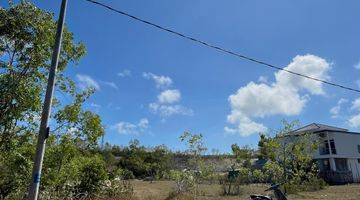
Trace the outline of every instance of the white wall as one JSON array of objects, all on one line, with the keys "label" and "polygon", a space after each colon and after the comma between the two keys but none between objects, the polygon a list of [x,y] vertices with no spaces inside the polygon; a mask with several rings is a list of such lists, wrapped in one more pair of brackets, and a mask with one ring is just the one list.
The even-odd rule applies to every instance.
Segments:
[{"label": "white wall", "polygon": [[360,180],[360,162],[359,164],[358,159],[348,159],[348,166],[350,171],[352,171],[353,177],[354,182],[358,182],[359,184]]},{"label": "white wall", "polygon": [[[314,157],[315,159],[322,158],[334,157],[335,158],[360,158],[360,154],[358,150],[358,145],[360,145],[360,134],[355,134],[340,132],[328,132],[328,136],[329,140],[334,139],[335,146],[337,154],[327,155],[320,155],[318,150],[317,149],[314,153]],[[323,139],[327,138],[325,134],[325,136]]]},{"label": "white wall", "polygon": [[360,154],[358,150],[358,145],[360,145],[360,134],[342,133],[343,132],[336,133],[338,132],[332,132],[334,133],[329,133],[329,135],[330,139],[334,138],[337,154],[333,156],[335,157],[352,158],[360,158]]},{"label": "white wall", "polygon": [[[328,136],[327,137],[325,133],[325,137],[321,139],[323,140],[327,140],[326,139],[330,140],[333,139],[335,144],[336,152],[336,154],[331,154],[331,147],[330,150],[330,154],[326,155],[320,155],[318,149],[314,151],[314,156],[313,154],[314,159],[329,158],[347,158],[347,162],[349,170],[352,171],[353,175],[354,182],[360,182],[360,164],[358,160],[359,158],[360,160],[360,154],[358,150],[358,145],[360,145],[360,134],[353,133],[339,132],[328,132]],[[286,143],[291,142],[291,138],[286,138],[281,141]],[[312,139],[314,140],[314,141],[319,139],[318,135],[313,135]]]}]

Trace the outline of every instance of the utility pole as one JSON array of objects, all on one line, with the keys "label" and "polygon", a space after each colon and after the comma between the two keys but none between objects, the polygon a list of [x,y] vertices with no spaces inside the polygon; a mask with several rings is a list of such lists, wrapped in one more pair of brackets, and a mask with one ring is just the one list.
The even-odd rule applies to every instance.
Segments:
[{"label": "utility pole", "polygon": [[57,29],[51,64],[49,72],[47,88],[42,112],[40,128],[38,138],[36,152],[33,169],[31,182],[29,187],[28,200],[37,200],[39,191],[40,182],[43,160],[45,150],[46,140],[49,134],[48,121],[50,115],[53,93],[55,82],[56,69],[57,69],[60,52],[61,46],[62,35],[65,18],[67,0],[62,0],[60,12],[57,27]]}]

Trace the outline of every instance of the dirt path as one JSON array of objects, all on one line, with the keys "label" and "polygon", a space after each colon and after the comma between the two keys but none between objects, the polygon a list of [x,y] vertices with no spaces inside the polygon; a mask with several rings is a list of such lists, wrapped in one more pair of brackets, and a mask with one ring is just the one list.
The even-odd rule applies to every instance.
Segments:
[{"label": "dirt path", "polygon": [[[353,185],[331,186],[327,187],[326,189],[314,192],[304,192],[294,195],[288,195],[289,200],[313,200],[322,199],[327,200],[331,199],[338,200],[360,200],[360,184],[351,184]],[[174,182],[170,181],[156,181],[152,183],[148,182],[135,180],[132,183],[134,187],[136,198],[144,200],[164,200],[169,194],[175,186]],[[197,199],[202,200],[235,200],[243,199],[248,200],[250,194],[272,194],[263,192],[267,186],[263,184],[254,184],[242,187],[242,194],[238,196],[221,196],[221,189],[220,185],[200,185],[200,189],[203,194]]]}]

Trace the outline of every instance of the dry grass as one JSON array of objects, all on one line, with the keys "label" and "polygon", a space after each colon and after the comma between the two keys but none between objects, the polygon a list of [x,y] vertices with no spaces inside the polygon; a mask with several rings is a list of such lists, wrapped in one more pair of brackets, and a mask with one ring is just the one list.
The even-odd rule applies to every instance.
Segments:
[{"label": "dry grass", "polygon": [[[360,199],[360,184],[351,184],[353,185],[334,186],[330,186],[323,190],[318,191],[314,192],[304,192],[297,194],[288,196],[288,200],[311,200],[320,199],[349,200],[356,200]],[[153,183],[135,180],[136,181],[132,181],[136,198],[143,200],[165,200],[173,189],[175,185],[173,181],[157,181],[153,182]],[[221,189],[220,185],[213,184],[215,185],[200,185],[200,188],[202,195],[195,198],[198,200],[230,200],[249,199],[249,194],[262,194],[271,195],[263,191],[268,187],[263,184],[254,184],[242,187],[242,194],[238,196],[221,196]],[[190,197],[185,199],[191,199]]]}]

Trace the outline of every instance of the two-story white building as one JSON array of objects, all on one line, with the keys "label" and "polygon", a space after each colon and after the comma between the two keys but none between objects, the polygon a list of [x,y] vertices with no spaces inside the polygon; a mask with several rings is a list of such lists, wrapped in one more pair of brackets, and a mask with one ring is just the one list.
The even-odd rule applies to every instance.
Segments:
[{"label": "two-story white building", "polygon": [[288,134],[295,135],[300,135],[304,133],[311,133],[319,143],[319,147],[317,151],[315,151],[313,157],[318,163],[321,174],[327,181],[335,183],[360,182],[360,133],[356,132],[351,132],[346,129],[314,123],[293,131]]}]

